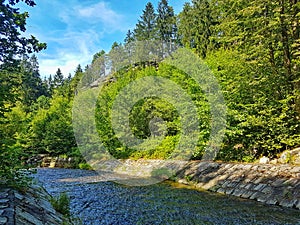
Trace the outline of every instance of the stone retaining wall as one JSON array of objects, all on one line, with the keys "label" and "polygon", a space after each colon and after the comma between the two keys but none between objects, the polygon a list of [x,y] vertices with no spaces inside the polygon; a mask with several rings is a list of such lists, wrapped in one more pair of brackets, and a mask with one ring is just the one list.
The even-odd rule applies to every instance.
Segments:
[{"label": "stone retaining wall", "polygon": [[39,186],[32,185],[25,193],[21,193],[11,189],[7,188],[0,189],[0,225],[13,225],[17,224],[36,225],[61,225],[63,222],[63,216],[54,210],[52,206],[49,201],[49,196],[46,191]]},{"label": "stone retaining wall", "polygon": [[300,209],[300,166],[284,165],[258,164],[238,164],[228,163],[208,162],[192,161],[187,164],[184,169],[183,169],[177,173],[178,182],[191,185],[194,185],[199,188],[229,195],[233,195],[238,197],[256,200],[265,203]]}]

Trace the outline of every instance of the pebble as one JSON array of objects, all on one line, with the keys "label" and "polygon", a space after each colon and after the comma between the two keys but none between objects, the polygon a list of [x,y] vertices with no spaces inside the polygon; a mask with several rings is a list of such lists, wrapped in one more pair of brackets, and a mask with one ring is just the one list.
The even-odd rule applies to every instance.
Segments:
[{"label": "pebble", "polygon": [[9,199],[3,198],[5,199],[0,199],[0,204],[4,203],[8,203],[9,201]]},{"label": "pebble", "polygon": [[4,209],[9,207],[9,205],[7,204],[1,204],[0,207],[0,209]]},{"label": "pebble", "polygon": [[2,225],[6,224],[8,220],[7,217],[0,217],[0,224]]}]

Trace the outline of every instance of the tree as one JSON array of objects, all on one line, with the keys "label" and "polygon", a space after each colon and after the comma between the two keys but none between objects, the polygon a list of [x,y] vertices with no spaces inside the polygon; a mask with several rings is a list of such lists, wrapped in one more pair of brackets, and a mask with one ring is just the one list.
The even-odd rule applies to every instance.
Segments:
[{"label": "tree", "polygon": [[[21,0],[12,0],[8,1],[0,0],[0,79],[0,122],[1,126],[0,137],[0,181],[6,183],[16,183],[17,169],[22,166],[21,157],[22,149],[15,145],[17,139],[15,135],[6,134],[5,129],[10,123],[9,115],[12,111],[13,107],[17,105],[17,101],[20,97],[20,87],[22,84],[22,75],[20,59],[26,54],[39,51],[46,48],[46,43],[40,43],[36,38],[32,36],[29,38],[24,37],[21,33],[26,31],[26,20],[28,16],[28,13],[20,13],[18,8],[13,7]],[[36,4],[31,0],[23,0],[27,5],[32,6]],[[23,116],[22,112],[16,114]]]},{"label": "tree", "polygon": [[134,41],[134,32],[133,32],[130,30],[129,29],[127,33],[126,34],[126,38],[125,36],[124,43],[125,45],[129,44]]},{"label": "tree", "polygon": [[[299,111],[299,40],[299,4],[295,1],[264,1],[260,0],[248,1],[221,0],[212,2],[214,12],[218,17],[219,24],[214,27],[213,39],[217,40],[223,48],[233,51],[242,58],[243,62],[237,61],[233,67],[226,72],[222,71],[226,65],[219,65],[217,70],[229,77],[242,62],[248,73],[235,72],[235,77],[229,84],[243,84],[239,92],[245,94],[245,88],[249,94],[241,97],[231,95],[230,99],[234,100],[230,107],[234,110],[230,119],[231,124],[229,130],[237,132],[229,138],[229,143],[243,144],[245,151],[256,151],[255,158],[264,155],[273,157],[284,150],[299,147],[300,143]],[[229,57],[227,52],[223,57],[228,61]],[[218,62],[221,58],[213,58],[213,62]],[[226,83],[230,80],[225,78]],[[241,81],[242,75],[245,79]]]},{"label": "tree", "polygon": [[24,58],[21,63],[21,72],[22,76],[21,77],[21,81],[22,85],[20,87],[20,96],[22,100],[22,101],[25,105],[29,106],[35,101],[42,95],[47,95],[47,88],[43,83],[43,82],[40,77],[39,70],[39,66],[37,58],[35,55],[32,55],[28,60],[28,57],[24,57]]},{"label": "tree", "polygon": [[59,67],[54,76],[54,81],[53,79],[54,83],[54,87],[57,88],[63,86],[64,82],[64,77]]},{"label": "tree", "polygon": [[167,0],[161,0],[158,4],[158,10],[157,8],[158,13],[157,18],[157,27],[160,39],[165,42],[165,43],[174,41],[176,38],[177,29],[176,22],[176,18],[174,12],[173,7],[169,6]]},{"label": "tree", "polygon": [[126,38],[124,40],[124,57],[125,57],[129,60],[126,60],[128,64],[132,64],[132,59],[135,49],[136,42],[135,41],[135,33],[130,30],[129,29],[126,35]]},{"label": "tree", "polygon": [[92,62],[92,64],[100,57],[102,57],[105,53],[104,49],[103,51],[102,49],[101,51],[95,54],[94,54]]},{"label": "tree", "polygon": [[157,16],[155,12],[154,8],[151,2],[148,2],[144,10],[143,9],[143,13],[140,17],[140,19],[136,25],[136,27],[134,30],[135,38],[137,41],[150,40],[156,39],[157,37],[156,20]]},{"label": "tree", "polygon": [[194,49],[197,54],[203,58],[205,58],[207,54],[208,49],[212,43],[212,39],[214,27],[217,22],[213,15],[213,10],[210,1],[204,0],[193,0],[192,4],[186,3],[183,10],[179,16],[179,20],[178,31],[182,44],[186,47]]},{"label": "tree", "polygon": [[33,153],[48,153],[52,155],[56,155],[65,154],[71,152],[72,148],[76,148],[76,141],[73,133],[72,122],[71,109],[71,104],[69,100],[65,97],[58,94],[51,99],[50,103],[50,107],[46,109],[41,108],[31,121],[31,126],[29,138],[28,151],[33,151]]},{"label": "tree", "polygon": [[[1,16],[0,21],[0,33],[1,37],[0,42],[0,62],[13,62],[16,56],[21,56],[27,53],[37,52],[41,50],[46,48],[46,43],[41,43],[33,36],[28,38],[21,36],[21,32],[26,32],[26,20],[28,17],[28,12],[20,13],[18,8],[12,7],[20,0],[10,0],[8,4],[5,0],[0,0],[0,12]],[[24,0],[25,3],[30,6],[34,6],[35,2],[31,0]]]},{"label": "tree", "polygon": [[111,70],[115,72],[120,69],[127,64],[126,63],[124,60],[124,49],[122,45],[123,44],[119,44],[116,42],[115,41],[112,45],[111,49],[108,55],[109,56],[109,60],[111,65]]}]

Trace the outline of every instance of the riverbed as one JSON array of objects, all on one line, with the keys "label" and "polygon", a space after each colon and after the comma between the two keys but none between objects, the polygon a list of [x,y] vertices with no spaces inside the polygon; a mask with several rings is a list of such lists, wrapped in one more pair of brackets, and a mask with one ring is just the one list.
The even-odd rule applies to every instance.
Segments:
[{"label": "riverbed", "polygon": [[37,169],[36,177],[51,195],[56,196],[64,192],[68,194],[71,200],[70,206],[72,216],[80,219],[83,224],[91,225],[112,224],[128,225],[139,224],[186,224],[184,225],[193,224],[231,224],[235,225],[240,224],[289,224],[293,225],[300,224],[300,211],[295,209],[289,209],[276,206],[271,206],[254,201],[237,198],[209,192],[190,189],[188,186],[180,185],[170,182],[163,182],[158,184],[137,187],[123,185],[104,178],[107,177],[92,171],[64,169],[50,169]]}]

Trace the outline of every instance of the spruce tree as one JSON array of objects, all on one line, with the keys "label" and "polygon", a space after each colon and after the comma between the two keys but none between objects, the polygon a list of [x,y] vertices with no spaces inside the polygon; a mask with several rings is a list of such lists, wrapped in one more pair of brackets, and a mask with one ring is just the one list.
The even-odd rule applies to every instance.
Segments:
[{"label": "spruce tree", "polygon": [[214,18],[210,1],[206,0],[193,0],[191,6],[189,3],[185,3],[183,11],[179,14],[179,29],[178,33],[183,45],[190,48],[194,49],[197,54],[203,58],[205,58],[207,54],[208,49],[211,44],[211,40],[213,33],[213,27],[216,22]]},{"label": "spruce tree", "polygon": [[54,76],[54,81],[53,79],[54,83],[54,87],[57,88],[63,86],[64,82],[64,77],[62,73],[60,68],[58,68]]},{"label": "spruce tree", "polygon": [[158,12],[157,19],[157,26],[159,37],[159,39],[165,42],[171,42],[175,40],[177,31],[176,20],[176,18],[174,12],[173,7],[169,6],[168,1],[166,0],[162,0],[158,3],[158,7],[157,12]]},{"label": "spruce tree", "polygon": [[136,25],[136,28],[134,29],[135,39],[138,41],[149,40],[153,40],[157,38],[156,20],[157,16],[155,12],[155,10],[151,2],[148,2],[144,10],[143,9],[143,13],[140,17],[140,19]]}]

